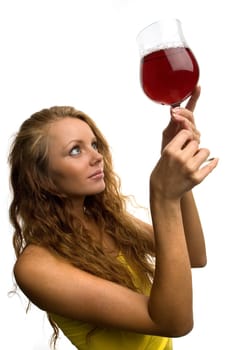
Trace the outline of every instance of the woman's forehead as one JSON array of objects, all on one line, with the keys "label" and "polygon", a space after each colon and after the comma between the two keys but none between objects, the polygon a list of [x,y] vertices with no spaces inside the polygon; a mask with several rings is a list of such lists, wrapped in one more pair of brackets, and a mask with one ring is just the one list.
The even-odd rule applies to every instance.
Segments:
[{"label": "woman's forehead", "polygon": [[93,137],[94,135],[93,131],[87,123],[77,118],[66,117],[66,118],[61,119],[56,121],[52,123],[51,124],[48,131],[48,136],[50,141],[63,142],[68,142],[72,139],[80,139],[80,140],[87,137]]}]

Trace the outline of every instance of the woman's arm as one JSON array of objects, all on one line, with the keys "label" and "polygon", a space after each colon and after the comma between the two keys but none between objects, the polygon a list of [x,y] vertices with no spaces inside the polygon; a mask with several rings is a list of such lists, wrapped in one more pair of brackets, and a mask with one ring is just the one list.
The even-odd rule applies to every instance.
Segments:
[{"label": "woman's arm", "polygon": [[171,201],[152,194],[151,203],[151,210],[155,235],[156,257],[156,265],[154,282],[152,288],[149,303],[149,312],[152,319],[156,320],[162,325],[164,329],[172,329],[173,335],[178,334],[181,329],[184,335],[192,329],[193,323],[192,298],[192,282],[190,261],[185,238],[181,211],[179,201]]},{"label": "woman's arm", "polygon": [[181,200],[181,205],[182,217],[184,228],[185,235],[190,259],[191,267],[203,267],[206,265],[207,261],[205,243],[205,241],[199,216],[198,212],[193,195],[192,191],[190,191],[185,194]]},{"label": "woman's arm", "polygon": [[[103,279],[81,270],[73,266],[56,256],[53,256],[49,251],[42,247],[36,246],[28,246],[16,262],[14,270],[16,281],[22,291],[37,307],[50,313],[92,324],[98,327],[112,328],[124,331],[170,337],[177,337],[182,336],[191,330],[192,324],[182,324],[175,322],[177,317],[176,313],[172,314],[171,305],[176,303],[176,292],[174,291],[173,302],[168,303],[168,307],[166,307],[167,301],[171,296],[165,294],[163,300],[165,313],[159,316],[160,306],[156,311],[157,305],[154,304],[154,299],[160,298],[160,293],[155,293],[154,288],[150,297],[144,295],[133,291],[116,283]],[[172,288],[173,281],[168,282],[166,289]],[[164,276],[157,282],[163,284],[162,279],[167,280],[168,276]],[[174,321],[172,323],[166,322],[167,318]],[[159,277],[163,272],[156,273]]]},{"label": "woman's arm", "polygon": [[[207,260],[206,254],[205,241],[203,231],[198,212],[192,191],[188,191],[183,197],[180,202],[181,202],[180,206],[182,215],[182,219],[184,231],[191,267],[205,267]],[[152,243],[155,250],[155,241],[154,237],[153,226],[140,220],[136,218],[135,219],[142,228],[142,231],[147,233],[151,238]]]}]

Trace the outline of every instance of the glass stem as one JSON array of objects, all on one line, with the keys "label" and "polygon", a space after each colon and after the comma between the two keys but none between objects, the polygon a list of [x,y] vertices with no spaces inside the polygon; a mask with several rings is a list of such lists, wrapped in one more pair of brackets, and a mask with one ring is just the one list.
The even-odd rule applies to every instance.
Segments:
[{"label": "glass stem", "polygon": [[172,104],[171,107],[172,108],[180,107],[180,102],[179,102]]}]

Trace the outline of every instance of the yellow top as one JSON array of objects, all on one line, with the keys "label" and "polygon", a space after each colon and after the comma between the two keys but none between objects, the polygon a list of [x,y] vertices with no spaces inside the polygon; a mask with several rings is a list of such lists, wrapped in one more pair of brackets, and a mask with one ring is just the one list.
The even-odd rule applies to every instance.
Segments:
[{"label": "yellow top", "polygon": [[[169,338],[148,335],[105,328],[98,328],[91,333],[89,338],[86,335],[96,327],[91,324],[63,317],[55,314],[51,314],[52,319],[56,322],[57,326],[62,330],[65,335],[77,349],[82,350],[172,350],[172,340]],[[134,278],[137,285],[141,285],[139,279],[129,266],[128,266]],[[124,258],[121,254],[119,257],[123,264],[127,264]]]}]

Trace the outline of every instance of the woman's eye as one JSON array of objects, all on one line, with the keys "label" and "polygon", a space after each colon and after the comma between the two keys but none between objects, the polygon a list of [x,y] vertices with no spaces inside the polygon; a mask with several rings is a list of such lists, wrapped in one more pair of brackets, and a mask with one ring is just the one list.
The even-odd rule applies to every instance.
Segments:
[{"label": "woman's eye", "polygon": [[97,141],[95,141],[92,143],[92,147],[96,150],[98,151],[98,145]]},{"label": "woman's eye", "polygon": [[76,146],[72,148],[70,152],[70,155],[73,155],[71,156],[75,155],[79,155],[81,151],[79,146]]}]

